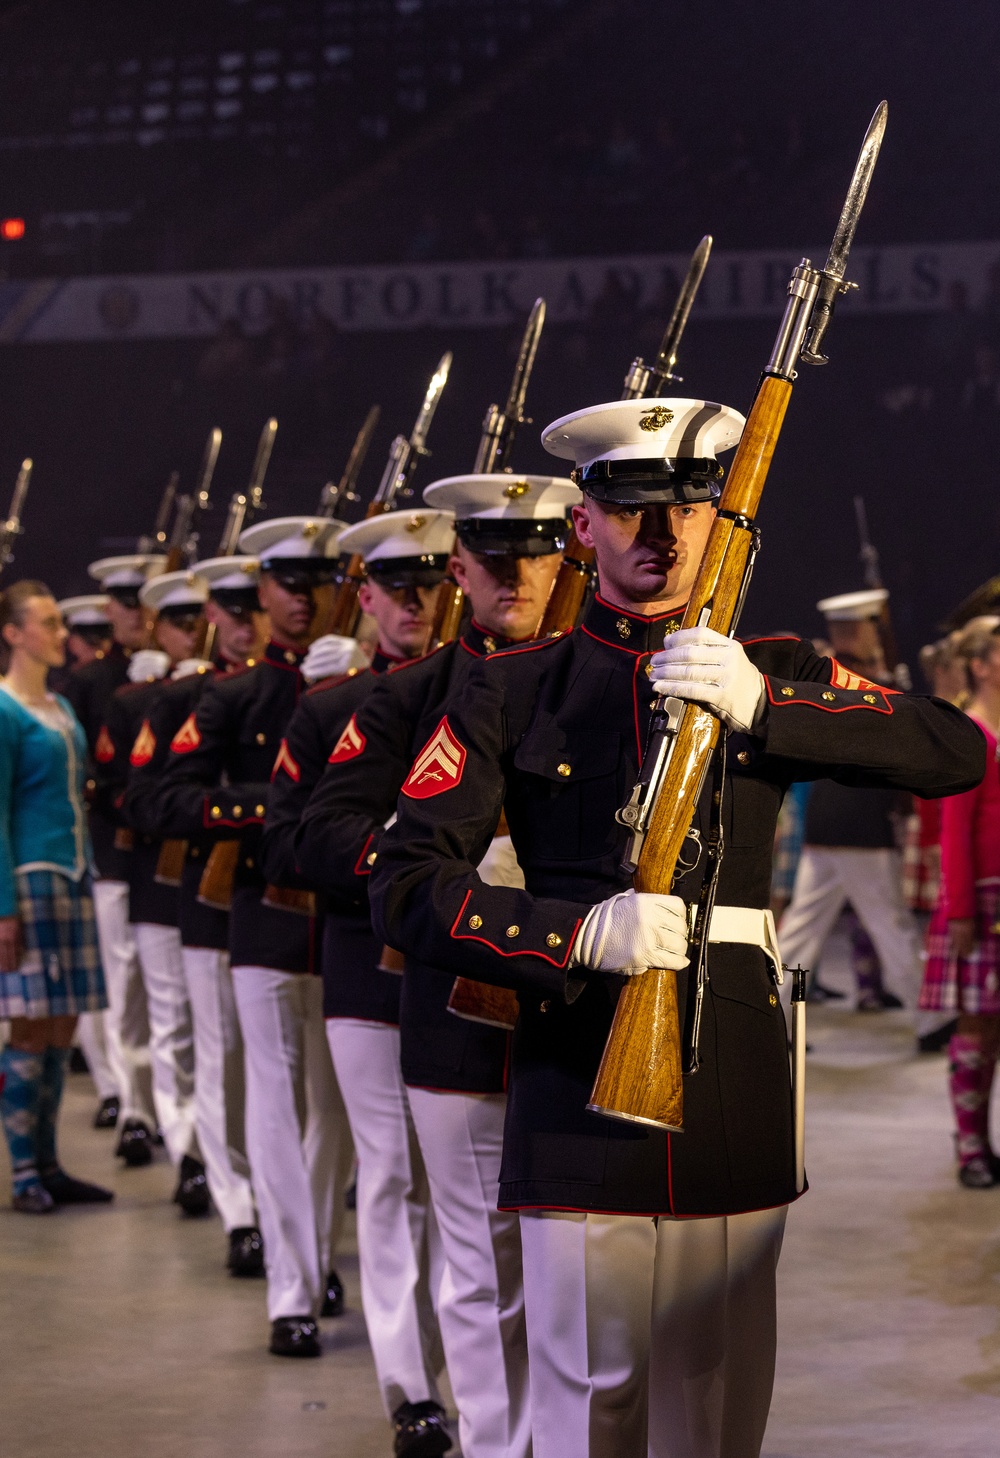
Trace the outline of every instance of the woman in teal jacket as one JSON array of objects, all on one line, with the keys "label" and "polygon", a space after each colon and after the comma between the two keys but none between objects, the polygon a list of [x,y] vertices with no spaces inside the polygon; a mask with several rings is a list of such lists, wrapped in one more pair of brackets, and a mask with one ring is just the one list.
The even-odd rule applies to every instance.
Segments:
[{"label": "woman in teal jacket", "polygon": [[83,798],[86,740],[67,700],[46,690],[47,671],[64,664],[67,633],[52,595],[42,582],[23,580],[0,593],[0,636],[9,653],[9,669],[0,683],[0,1017],[11,1020],[11,1037],[0,1058],[0,1109],[12,1163],[14,1209],[42,1214],[61,1204],[111,1200],[111,1192],[72,1178],[61,1169],[56,1155],[56,1122],[68,1052],[78,1014],[107,1006],[90,889],[91,856]]}]

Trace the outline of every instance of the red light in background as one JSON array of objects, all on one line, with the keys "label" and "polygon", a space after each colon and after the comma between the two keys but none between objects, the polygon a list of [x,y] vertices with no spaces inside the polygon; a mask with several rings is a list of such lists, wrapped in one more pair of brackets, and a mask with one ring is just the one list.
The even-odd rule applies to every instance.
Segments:
[{"label": "red light in background", "polygon": [[18,241],[25,235],[25,222],[23,218],[17,217],[8,217],[0,220],[0,238],[6,241]]}]

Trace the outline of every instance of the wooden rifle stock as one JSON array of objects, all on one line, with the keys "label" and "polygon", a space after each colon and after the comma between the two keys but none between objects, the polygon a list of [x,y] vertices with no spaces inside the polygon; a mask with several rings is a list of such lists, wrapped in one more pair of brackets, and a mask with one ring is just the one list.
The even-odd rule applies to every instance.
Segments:
[{"label": "wooden rifle stock", "polygon": [[262,899],[262,904],[271,908],[311,917],[316,914],[316,900],[314,892],[303,888],[283,887],[270,883],[266,886]]},{"label": "wooden rifle stock", "polygon": [[214,909],[228,912],[231,908],[234,881],[240,853],[240,840],[226,840],[216,841],[210,852],[199,885],[197,901]]},{"label": "wooden rifle stock", "polygon": [[188,844],[187,839],[167,839],[161,843],[153,879],[159,884],[178,888],[182,884],[183,872],[187,856]]},{"label": "wooden rifle stock", "polygon": [[[588,1107],[622,1119],[680,1130],[683,1116],[682,1062],[676,972],[655,969],[628,979],[620,995],[611,1030]],[[760,386],[732,466],[682,626],[705,625],[725,635],[731,631],[739,609],[753,540],[751,531],[727,514],[753,521],[759,503],[792,388],[788,380],[767,376]],[[690,704],[685,707],[633,881],[637,891],[669,894],[672,887],[678,859],[694,815],[719,735],[720,723],[714,716]]]},{"label": "wooden rifle stock", "polygon": [[592,549],[584,547],[578,540],[574,529],[570,534],[561,563],[535,636],[544,637],[555,632],[567,632],[576,626],[590,583],[594,554]]}]

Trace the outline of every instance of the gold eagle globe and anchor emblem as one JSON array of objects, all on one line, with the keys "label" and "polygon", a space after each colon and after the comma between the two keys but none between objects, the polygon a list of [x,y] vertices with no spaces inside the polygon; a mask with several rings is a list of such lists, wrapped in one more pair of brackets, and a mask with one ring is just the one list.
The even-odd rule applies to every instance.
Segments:
[{"label": "gold eagle globe and anchor emblem", "polygon": [[512,483],[505,487],[503,494],[510,500],[516,500],[530,492],[531,487],[528,482],[521,480]]},{"label": "gold eagle globe and anchor emblem", "polygon": [[663,406],[654,406],[647,413],[641,416],[638,422],[640,429],[646,432],[657,432],[673,421],[674,417],[674,412]]}]

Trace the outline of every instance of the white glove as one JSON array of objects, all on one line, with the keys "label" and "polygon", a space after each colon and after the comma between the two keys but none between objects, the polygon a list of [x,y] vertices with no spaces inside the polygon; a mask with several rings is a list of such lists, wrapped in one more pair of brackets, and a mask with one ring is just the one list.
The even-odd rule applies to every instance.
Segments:
[{"label": "white glove", "polygon": [[134,683],[163,679],[170,669],[171,661],[168,653],[157,649],[140,649],[131,655],[127,671],[128,679]]},{"label": "white glove", "polygon": [[614,972],[629,976],[644,972],[650,968],[679,970],[689,965],[686,906],[681,897],[628,890],[594,906],[586,916],[573,944],[570,965],[584,966],[593,971]]},{"label": "white glove", "polygon": [[662,651],[653,655],[651,661],[653,688],[657,694],[696,702],[718,717],[733,731],[750,732],[765,699],[764,678],[747,656],[741,644],[707,627],[696,627],[681,630],[669,637]]},{"label": "white glove", "polygon": [[182,660],[176,665],[171,675],[171,680],[176,681],[200,673],[210,672],[214,667],[213,663],[209,660],[194,657]]},{"label": "white glove", "polygon": [[313,683],[327,677],[344,675],[352,668],[368,667],[369,661],[356,639],[334,634],[327,634],[316,639],[310,646],[301,666],[302,676]]}]

